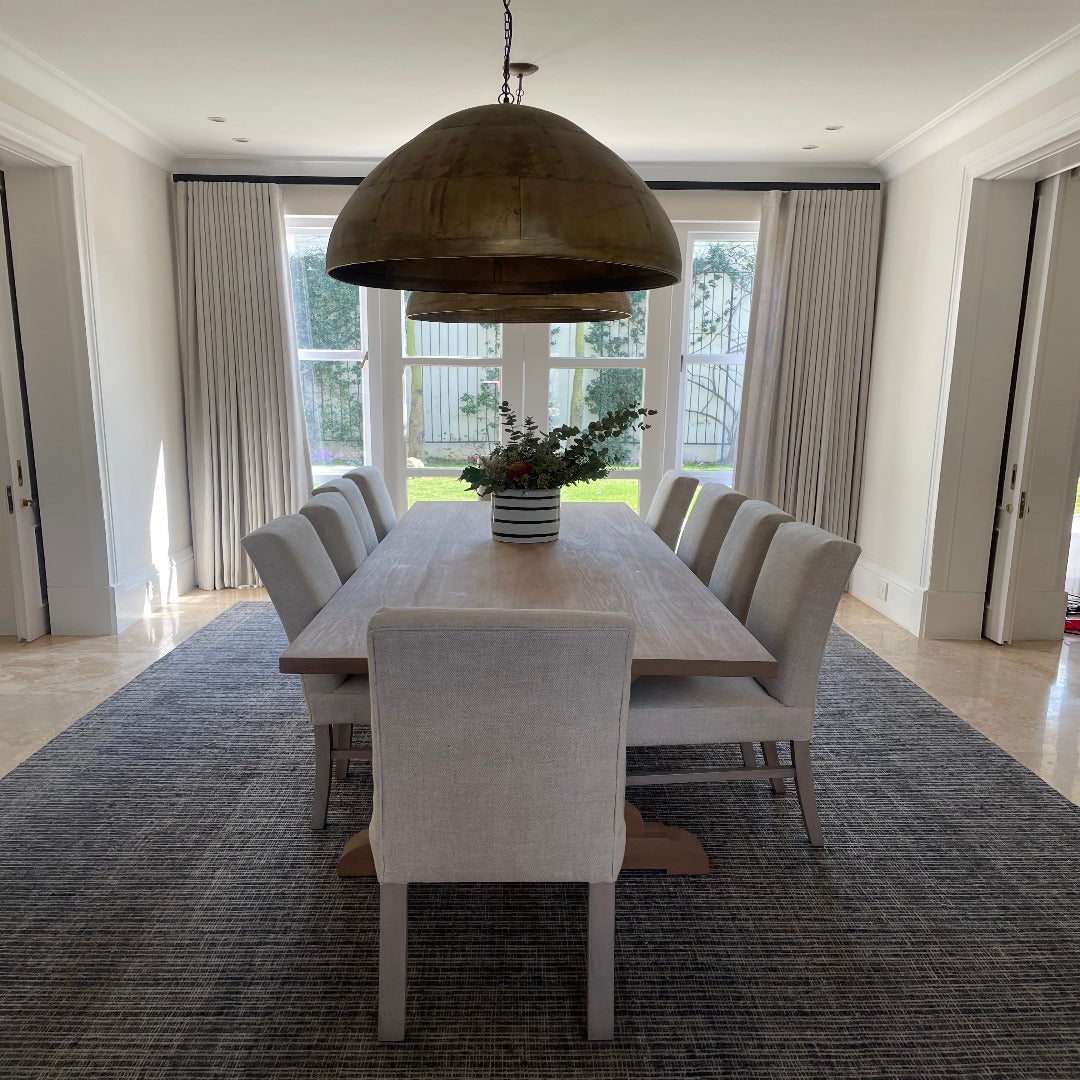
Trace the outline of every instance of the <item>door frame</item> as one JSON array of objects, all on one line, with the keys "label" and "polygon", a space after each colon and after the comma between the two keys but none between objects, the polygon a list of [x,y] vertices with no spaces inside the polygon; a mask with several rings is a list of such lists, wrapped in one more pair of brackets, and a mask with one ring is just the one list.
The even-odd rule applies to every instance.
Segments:
[{"label": "door frame", "polygon": [[[1001,275],[984,274],[983,253],[989,250],[1022,252],[1015,277],[1022,279],[1035,183],[1080,164],[1080,104],[1074,100],[1016,128],[961,161],[959,217],[944,355],[934,430],[931,480],[916,608],[911,618],[921,637],[940,639],[979,639],[982,634],[986,579],[997,494],[998,471],[1021,295],[1017,286],[1014,309],[1001,303]],[[1026,199],[1016,199],[1008,213],[999,212],[999,183],[1026,188]]]},{"label": "door frame", "polygon": [[[118,629],[114,590],[117,576],[107,450],[101,400],[101,373],[95,307],[95,277],[92,237],[89,220],[85,163],[86,147],[80,141],[0,101],[0,153],[21,167],[41,168],[50,188],[58,242],[54,266],[65,299],[63,316],[70,347],[63,356],[52,358],[73,391],[78,415],[80,460],[68,463],[85,495],[79,505],[64,506],[65,524],[75,524],[88,557],[76,580],[66,580],[61,545],[65,539],[49,527],[49,503],[42,504],[42,531],[49,582],[49,607],[53,634],[111,635]],[[51,426],[40,423],[35,425],[39,488],[47,501],[50,489],[41,461],[48,456]],[[34,413],[34,394],[30,394],[31,421]]]}]

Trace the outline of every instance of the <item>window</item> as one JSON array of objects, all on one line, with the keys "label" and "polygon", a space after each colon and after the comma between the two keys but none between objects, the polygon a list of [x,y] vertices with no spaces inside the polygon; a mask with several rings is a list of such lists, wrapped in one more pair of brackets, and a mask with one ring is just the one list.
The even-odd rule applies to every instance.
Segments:
[{"label": "window", "polygon": [[690,234],[688,248],[686,323],[682,364],[679,440],[679,463],[682,469],[704,478],[730,482],[734,466],[757,241],[752,234]]},{"label": "window", "polygon": [[[406,487],[410,507],[415,501],[475,499],[456,477],[472,456],[485,452],[499,439],[499,405],[501,401],[503,329],[500,324],[448,323],[405,319],[408,291],[400,297],[402,381]],[[412,363],[413,358],[436,362]]]},{"label": "window", "polygon": [[[632,310],[631,318],[611,321],[551,324],[549,328],[549,356],[555,363],[548,369],[548,428],[566,424],[581,428],[606,413],[644,400],[645,371],[642,365],[646,354],[648,295],[645,290],[629,293]],[[641,450],[641,432],[633,431],[622,436],[613,447],[620,463],[604,480],[566,488],[562,497],[569,501],[623,501],[637,509]],[[597,362],[589,367],[558,365],[558,360],[588,360]]]},{"label": "window", "polygon": [[365,462],[364,406],[365,398],[365,338],[360,289],[335,281],[325,274],[325,260],[330,224],[288,224],[287,245],[293,312],[302,393],[314,485]]}]

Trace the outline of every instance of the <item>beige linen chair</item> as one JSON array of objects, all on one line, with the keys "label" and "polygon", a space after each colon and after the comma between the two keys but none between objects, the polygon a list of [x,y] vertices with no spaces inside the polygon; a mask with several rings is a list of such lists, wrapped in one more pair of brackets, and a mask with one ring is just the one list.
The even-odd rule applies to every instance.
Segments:
[{"label": "beige linen chair", "polygon": [[[773,678],[677,677],[649,676],[638,679],[632,686],[628,740],[630,746],[764,743],[766,766],[746,763],[740,768],[628,776],[627,786],[769,778],[781,786],[784,778],[793,777],[811,845],[819,847],[824,843],[815,799],[810,746],[819,675],[828,634],[839,599],[860,551],[857,545],[807,524],[786,522],[778,528],[762,567],[745,626],[778,660],[778,674]],[[790,742],[793,766],[781,766],[774,750],[777,741]]]},{"label": "beige linen chair", "polygon": [[747,499],[739,505],[723,543],[720,547],[708,585],[710,589],[739,621],[745,623],[757,580],[775,534],[781,524],[794,521],[792,517],[767,502]]},{"label": "beige linen chair", "polygon": [[530,610],[382,609],[371,619],[367,643],[373,696],[373,813],[368,834],[380,887],[379,1039],[399,1042],[405,1035],[407,891],[410,882],[588,882],[588,1038],[614,1037],[614,888],[625,850],[624,797],[626,715],[635,623],[625,614]]},{"label": "beige linen chair", "polygon": [[345,497],[336,491],[317,494],[300,508],[300,514],[312,523],[343,584],[351,577],[367,557],[368,552],[356,518]]},{"label": "beige linen chair", "polygon": [[645,522],[671,549],[675,551],[687,512],[699,482],[696,478],[680,474],[674,470],[670,470],[663,475],[645,518]]},{"label": "beige linen chair", "polygon": [[744,494],[718,482],[702,484],[683,528],[676,551],[678,556],[705,585],[709,584],[718,554],[738,509],[747,498]]},{"label": "beige linen chair", "polygon": [[315,489],[313,495],[336,493],[345,498],[357,522],[368,554],[374,551],[380,540],[378,536],[367,505],[355,484],[343,477],[330,480]]},{"label": "beige linen chair", "polygon": [[[246,535],[241,542],[268,592],[290,641],[294,640],[341,586],[340,578],[309,519],[300,515],[288,515],[277,519]],[[369,689],[367,676],[303,675],[301,681],[315,737],[315,775],[311,827],[319,830],[325,826],[329,795],[332,764],[338,766],[338,778],[343,778],[350,760],[371,760],[371,751],[351,748],[352,726],[368,727],[370,714]]]},{"label": "beige linen chair", "polygon": [[344,474],[344,478],[351,480],[361,493],[371,516],[378,540],[383,540],[392,527],[396,524],[397,519],[390,493],[381,472],[373,466],[360,466]]}]

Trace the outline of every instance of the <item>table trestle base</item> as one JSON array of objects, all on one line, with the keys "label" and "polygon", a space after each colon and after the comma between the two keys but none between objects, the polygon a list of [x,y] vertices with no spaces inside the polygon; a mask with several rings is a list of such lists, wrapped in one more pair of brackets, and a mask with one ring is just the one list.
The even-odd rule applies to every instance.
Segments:
[{"label": "table trestle base", "polygon": [[[686,830],[656,822],[645,822],[636,808],[627,802],[624,812],[626,824],[626,846],[622,870],[662,870],[671,875],[703,875],[708,873],[708,860],[700,841]],[[375,877],[375,869],[368,833],[366,828],[348,840],[338,860],[338,874],[342,877]]]}]

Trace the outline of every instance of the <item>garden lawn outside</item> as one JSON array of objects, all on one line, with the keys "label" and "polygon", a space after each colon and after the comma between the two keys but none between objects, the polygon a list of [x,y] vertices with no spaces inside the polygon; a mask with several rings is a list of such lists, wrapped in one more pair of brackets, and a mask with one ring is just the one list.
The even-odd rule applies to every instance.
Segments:
[{"label": "garden lawn outside", "polygon": [[[570,502],[626,502],[636,513],[638,502],[638,481],[634,479],[623,479],[607,478],[589,483],[572,485],[562,488],[562,500]],[[452,476],[412,476],[407,481],[408,507],[419,501],[463,501],[477,498],[475,493],[468,490],[463,482]]]}]

